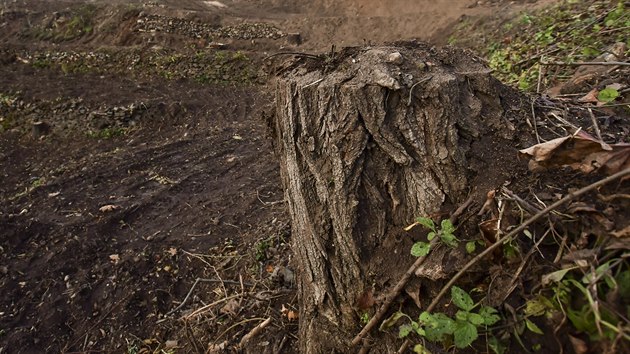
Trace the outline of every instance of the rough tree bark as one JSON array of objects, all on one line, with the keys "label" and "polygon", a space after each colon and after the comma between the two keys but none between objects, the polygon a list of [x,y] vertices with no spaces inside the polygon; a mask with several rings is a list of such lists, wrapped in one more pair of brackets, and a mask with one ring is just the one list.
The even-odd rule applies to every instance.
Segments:
[{"label": "rough tree bark", "polygon": [[[275,112],[271,122],[292,222],[294,259],[297,268],[300,305],[300,353],[349,352],[349,342],[360,329],[357,300],[375,284],[375,250],[387,247],[386,240],[418,216],[436,213],[446,201],[455,204],[465,199],[470,178],[474,178],[471,159],[484,159],[479,156],[470,156],[474,144],[479,141],[492,145],[511,136],[513,129],[506,113],[511,109],[500,93],[504,88],[490,76],[490,71],[468,52],[450,48],[436,49],[417,44],[400,46],[343,50],[333,58],[320,61],[310,58],[296,58],[275,77]],[[410,250],[389,250],[393,256]],[[402,264],[400,270],[406,269],[410,264]]]}]

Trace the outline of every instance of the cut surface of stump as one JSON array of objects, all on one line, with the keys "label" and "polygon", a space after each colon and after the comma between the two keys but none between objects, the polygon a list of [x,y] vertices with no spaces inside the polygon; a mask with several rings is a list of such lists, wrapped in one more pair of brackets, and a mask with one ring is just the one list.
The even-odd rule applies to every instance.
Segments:
[{"label": "cut surface of stump", "polygon": [[[514,134],[515,114],[521,103],[512,92],[493,78],[487,68],[469,52],[452,48],[437,49],[415,44],[365,48],[350,48],[319,60],[309,57],[297,57],[286,63],[274,79],[275,111],[271,123],[292,221],[294,258],[298,272],[298,291],[300,299],[300,351],[304,353],[348,352],[350,340],[361,329],[360,316],[374,310],[375,303],[364,299],[382,295],[413,262],[409,252],[412,242],[402,230],[417,217],[438,215],[445,204],[456,205],[467,197],[471,180],[475,179],[479,171],[495,163],[479,152],[505,150],[505,144]],[[383,352],[392,351],[386,341],[379,341]]]}]

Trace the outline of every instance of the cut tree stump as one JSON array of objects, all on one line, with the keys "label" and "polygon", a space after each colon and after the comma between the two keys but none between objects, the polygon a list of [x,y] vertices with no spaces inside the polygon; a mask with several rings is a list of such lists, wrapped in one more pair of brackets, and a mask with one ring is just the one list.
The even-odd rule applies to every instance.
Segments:
[{"label": "cut tree stump", "polygon": [[[275,92],[275,113],[270,121],[292,222],[294,260],[297,269],[300,312],[299,336],[301,353],[350,352],[349,343],[361,328],[359,317],[374,304],[373,297],[388,291],[380,286],[396,284],[395,274],[401,275],[413,262],[409,255],[409,248],[403,249],[393,240],[401,236],[403,227],[412,223],[415,217],[433,215],[441,210],[445,202],[454,205],[466,199],[471,181],[481,168],[487,168],[493,161],[485,162],[486,156],[475,155],[476,151],[506,150],[504,142],[513,138],[520,102],[513,91],[500,84],[483,64],[469,52],[453,48],[434,49],[414,42],[395,46],[347,49],[320,60],[310,57],[297,56],[284,62],[273,80]],[[395,348],[382,346],[379,351],[385,352]]]}]

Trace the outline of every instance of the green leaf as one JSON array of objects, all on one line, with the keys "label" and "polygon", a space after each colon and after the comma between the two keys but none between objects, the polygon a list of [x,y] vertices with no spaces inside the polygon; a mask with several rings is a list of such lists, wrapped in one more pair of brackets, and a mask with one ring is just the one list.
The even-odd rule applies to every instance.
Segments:
[{"label": "green leaf", "polygon": [[432,231],[433,232],[429,232],[427,236],[427,239],[430,241],[434,239],[436,235],[436,233]]},{"label": "green leaf", "polygon": [[488,345],[492,351],[496,354],[504,354],[506,351],[506,346],[501,343],[495,336],[491,336],[488,340]]},{"label": "green leaf", "polygon": [[479,309],[479,314],[483,319],[483,324],[487,326],[489,326],[493,325],[499,321],[501,319],[499,315],[497,314],[498,312],[495,308],[487,306],[482,306],[480,310]]},{"label": "green leaf", "polygon": [[384,321],[382,323],[379,328],[380,331],[383,331],[395,325],[396,322],[401,318],[407,315],[399,311],[397,311]]},{"label": "green leaf", "polygon": [[451,297],[455,305],[461,309],[467,311],[471,311],[474,307],[474,302],[468,293],[462,289],[454,285],[451,290]]},{"label": "green leaf", "polygon": [[414,353],[421,354],[431,354],[431,352],[426,349],[422,344],[416,344],[413,349]]},{"label": "green leaf", "polygon": [[526,325],[529,330],[534,333],[538,334],[543,335],[543,332],[535,323],[528,319],[526,319]]},{"label": "green leaf", "polygon": [[619,91],[613,88],[606,88],[602,90],[601,90],[598,95],[597,97],[598,101],[604,102],[608,103],[614,101],[618,96],[619,98]]},{"label": "green leaf", "polygon": [[537,297],[537,298],[527,301],[525,311],[524,309],[524,314],[527,316],[542,316],[546,312],[548,308],[545,302],[541,301],[541,297]]},{"label": "green leaf", "polygon": [[471,254],[475,252],[476,248],[476,241],[470,241],[466,243],[466,250],[468,254]]},{"label": "green leaf", "polygon": [[532,350],[536,352],[540,351],[542,348],[542,347],[540,343],[535,343],[537,344],[532,345]]},{"label": "green leaf", "polygon": [[594,316],[588,304],[586,304],[578,311],[568,307],[566,312],[567,316],[576,330],[581,331],[579,332],[595,333],[597,332],[597,328]]},{"label": "green leaf", "polygon": [[447,234],[453,234],[455,230],[455,228],[451,221],[448,219],[446,219],[441,221],[441,229],[442,233]]},{"label": "green leaf", "polygon": [[403,338],[407,337],[412,330],[413,330],[412,326],[408,324],[404,324],[399,327],[399,338]]},{"label": "green leaf", "polygon": [[552,282],[560,282],[568,272],[576,268],[577,267],[573,267],[565,269],[564,269],[543,275],[542,280],[542,284],[543,286],[547,285]]},{"label": "green leaf", "polygon": [[418,217],[417,219],[416,217],[416,222],[421,225],[431,230],[435,231],[435,225],[432,219],[425,217]]},{"label": "green leaf", "polygon": [[420,322],[426,325],[431,325],[434,323],[436,323],[436,321],[433,317],[429,312],[424,311],[420,314],[419,318],[419,322]]},{"label": "green leaf", "polygon": [[425,242],[417,242],[412,246],[411,250],[411,254],[416,257],[423,257],[427,255],[430,251],[430,244]]},{"label": "green leaf", "polygon": [[615,279],[618,285],[619,293],[622,299],[628,303],[630,302],[630,270],[625,270],[617,275]]},{"label": "green leaf", "polygon": [[476,326],[481,326],[479,325],[485,324],[485,319],[482,315],[475,313],[468,313],[468,321]]},{"label": "green leaf", "polygon": [[466,311],[462,310],[460,310],[456,313],[455,318],[456,320],[460,320],[464,321],[468,320],[468,316],[470,313]]},{"label": "green leaf", "polygon": [[454,342],[457,348],[463,349],[468,346],[477,339],[478,335],[476,326],[469,322],[465,321],[457,321],[455,324],[454,338]]},{"label": "green leaf", "polygon": [[447,234],[441,233],[440,235],[442,242],[451,247],[457,247],[458,244],[457,239],[453,234]]},{"label": "green leaf", "polygon": [[417,322],[413,321],[411,321],[411,326],[414,332],[415,331],[418,335],[422,336],[425,336],[425,331]]},{"label": "green leaf", "polygon": [[442,313],[437,313],[432,315],[425,312],[419,316],[422,318],[419,320],[425,323],[425,336],[429,341],[433,341],[437,342],[445,340],[446,335],[452,335],[455,329],[455,322],[451,318],[446,315]]}]

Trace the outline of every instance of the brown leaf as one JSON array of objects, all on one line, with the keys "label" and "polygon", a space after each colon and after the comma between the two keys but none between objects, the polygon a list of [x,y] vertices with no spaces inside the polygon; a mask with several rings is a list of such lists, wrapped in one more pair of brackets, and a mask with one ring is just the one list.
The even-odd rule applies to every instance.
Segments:
[{"label": "brown leaf", "polygon": [[418,284],[414,285],[410,285],[406,287],[405,286],[405,290],[406,294],[410,296],[418,308],[422,309],[422,303],[421,303],[419,294],[420,290],[420,286],[421,285]]},{"label": "brown leaf", "polygon": [[235,299],[233,299],[229,301],[220,309],[220,313],[225,314],[232,315],[236,315],[240,309],[240,307],[239,302]]},{"label": "brown leaf", "polygon": [[569,335],[569,338],[572,345],[575,353],[578,354],[584,354],[588,352],[588,348],[586,342],[576,337]]},{"label": "brown leaf", "polygon": [[486,220],[479,224],[479,227],[482,234],[488,245],[491,245],[497,242],[498,238],[498,218],[492,218],[494,219]]},{"label": "brown leaf", "polygon": [[171,256],[175,256],[177,253],[177,249],[173,247],[170,247],[167,251]]},{"label": "brown leaf", "polygon": [[361,310],[365,310],[370,308],[375,305],[375,300],[374,298],[371,290],[365,290],[357,300],[357,304],[356,306]]},{"label": "brown leaf", "polygon": [[299,314],[295,311],[291,311],[293,310],[289,311],[288,311],[287,315],[287,319],[290,321],[294,321],[298,319],[299,318]]},{"label": "brown leaf", "polygon": [[610,175],[630,167],[630,144],[624,143],[609,145],[599,141],[585,132],[581,131],[574,136],[570,136],[554,139],[550,141],[532,146],[526,149],[520,150],[521,154],[533,157],[530,161],[530,170],[534,171],[538,171],[553,167],[564,166],[569,166],[574,169],[587,173],[600,170]]},{"label": "brown leaf", "polygon": [[578,99],[577,101],[583,103],[598,103],[599,101],[597,98],[599,92],[597,89],[593,89],[584,96]]},{"label": "brown leaf", "polygon": [[290,310],[286,307],[283,304],[280,311],[282,315],[286,316],[289,321],[293,321],[298,319],[299,318],[299,314],[296,311]]},{"label": "brown leaf", "polygon": [[120,258],[121,257],[117,254],[113,254],[109,256],[110,260],[115,264],[117,264],[119,262]]}]

